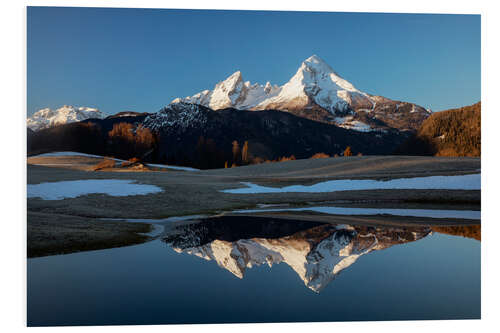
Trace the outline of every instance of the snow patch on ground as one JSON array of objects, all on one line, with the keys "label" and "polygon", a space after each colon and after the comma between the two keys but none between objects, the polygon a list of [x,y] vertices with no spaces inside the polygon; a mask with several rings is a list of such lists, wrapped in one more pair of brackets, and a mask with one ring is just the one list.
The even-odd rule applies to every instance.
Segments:
[{"label": "snow patch on ground", "polygon": [[38,197],[44,200],[59,200],[67,198],[75,198],[79,196],[96,193],[105,194],[112,196],[120,196],[143,195],[154,193],[163,192],[161,188],[154,185],[138,184],[131,180],[105,179],[88,179],[84,180],[66,181],[33,184],[27,184],[27,194],[28,198]]},{"label": "snow patch on ground", "polygon": [[70,151],[66,151],[64,152],[59,152],[45,153],[37,155],[29,156],[30,157],[55,157],[74,156],[78,156],[96,158],[106,158],[111,159],[117,161],[124,162],[124,160],[103,156],[90,154],[75,152]]},{"label": "snow patch on ground", "polygon": [[370,180],[353,180],[349,179],[345,180],[334,180],[322,182],[312,185],[293,185],[280,188],[272,187],[262,186],[247,182],[242,182],[248,187],[234,189],[222,190],[223,193],[243,194],[266,193],[284,193],[288,192],[303,193],[318,193],[357,190],[397,189],[440,189],[477,190],[481,189],[481,174],[469,174],[471,175],[447,176],[437,176],[393,179],[388,181]]},{"label": "snow patch on ground", "polygon": [[200,169],[193,168],[187,167],[175,166],[159,164],[155,164],[147,163],[148,166],[152,166],[153,167],[171,169],[175,170],[188,171],[200,171]]}]

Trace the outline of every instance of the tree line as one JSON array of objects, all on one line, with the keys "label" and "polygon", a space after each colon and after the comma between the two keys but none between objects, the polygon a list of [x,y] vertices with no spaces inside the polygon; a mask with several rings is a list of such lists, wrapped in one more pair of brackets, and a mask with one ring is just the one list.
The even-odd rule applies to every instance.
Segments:
[{"label": "tree line", "polygon": [[[158,135],[142,125],[125,122],[118,122],[105,127],[93,122],[78,122],[59,126],[32,133],[28,150],[29,154],[34,154],[55,151],[75,151],[113,157],[126,160],[136,158],[146,162],[150,162],[188,166],[202,169],[225,168],[264,163],[281,162],[297,159],[293,154],[280,156],[272,158],[259,156],[259,149],[253,149],[250,140],[235,140],[218,143],[213,139],[200,136],[195,140],[183,140],[179,146],[175,146],[176,142],[164,142],[160,150],[160,143],[161,139]],[[311,154],[310,158],[319,158],[338,157],[338,154],[331,156],[322,152]],[[342,156],[351,156],[355,154],[348,145],[344,151],[339,153]]]}]

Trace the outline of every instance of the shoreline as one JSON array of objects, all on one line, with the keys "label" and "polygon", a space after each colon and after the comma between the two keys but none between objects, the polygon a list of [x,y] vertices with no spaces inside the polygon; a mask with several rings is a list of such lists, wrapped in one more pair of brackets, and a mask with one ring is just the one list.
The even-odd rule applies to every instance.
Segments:
[{"label": "shoreline", "polygon": [[[317,193],[294,193],[232,194],[219,191],[239,187],[241,182],[248,181],[267,186],[279,187],[296,184],[306,185],[336,179],[388,179],[409,176],[460,175],[474,173],[480,170],[481,162],[479,158],[446,158],[399,156],[365,156],[358,157],[303,160],[255,165],[226,169],[201,170],[196,172],[182,171],[154,172],[102,172],[84,171],[63,165],[52,167],[27,164],[27,184],[90,179],[104,179],[131,180],[137,183],[155,185],[163,190],[157,193],[129,196],[112,196],[104,194],[91,194],[58,200],[27,199],[28,247],[28,258],[38,253],[56,254],[139,244],[152,239],[147,234],[155,220],[186,216],[229,214],[234,211],[269,206],[289,208],[325,205],[334,206],[376,208],[481,210],[481,190],[407,190],[403,189],[357,190]],[[345,224],[374,222],[396,223],[395,218],[386,216],[364,216],[360,217],[334,216],[323,216],[294,212],[294,218],[330,220],[343,220]],[[88,168],[96,159],[64,156],[50,158],[62,164],[81,162]],[[445,225],[436,220],[397,217],[399,223]],[[473,222],[451,221],[451,225],[463,225],[480,224],[480,219]],[[126,222],[127,219],[152,220],[145,223]],[[274,214],[272,218],[287,218],[286,213]]]}]

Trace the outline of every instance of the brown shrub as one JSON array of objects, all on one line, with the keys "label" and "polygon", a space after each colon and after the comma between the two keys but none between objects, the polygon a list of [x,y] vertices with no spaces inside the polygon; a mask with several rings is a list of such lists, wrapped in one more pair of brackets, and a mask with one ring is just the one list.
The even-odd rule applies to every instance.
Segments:
[{"label": "brown shrub", "polygon": [[353,154],[350,146],[347,146],[343,153],[343,156],[352,156]]},{"label": "brown shrub", "polygon": [[321,153],[317,153],[311,156],[310,159],[316,159],[325,158],[329,158],[330,156],[330,155],[320,152]]},{"label": "brown shrub", "polygon": [[436,156],[446,157],[450,157],[459,156],[459,155],[454,148],[450,147],[446,148],[444,148],[440,150],[436,153]]},{"label": "brown shrub", "polygon": [[107,158],[106,158],[100,162],[94,167],[94,171],[96,171],[107,168],[113,168],[115,165],[115,160]]},{"label": "brown shrub", "polygon": [[252,159],[251,164],[260,164],[265,162],[266,161],[262,158],[260,157],[256,157]]},{"label": "brown shrub", "polygon": [[121,164],[122,167],[127,167],[139,162],[140,162],[140,159],[136,157],[132,157],[134,158],[131,158]]},{"label": "brown shrub", "polygon": [[293,155],[292,155],[288,157],[285,156],[281,157],[276,161],[279,162],[283,162],[292,160],[296,160],[295,156]]}]

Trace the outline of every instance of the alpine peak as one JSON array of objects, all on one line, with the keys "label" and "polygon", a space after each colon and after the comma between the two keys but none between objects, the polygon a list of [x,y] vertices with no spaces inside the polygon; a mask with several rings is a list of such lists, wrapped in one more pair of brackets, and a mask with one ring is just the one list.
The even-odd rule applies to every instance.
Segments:
[{"label": "alpine peak", "polygon": [[[428,117],[429,113],[423,108],[415,104],[396,101],[381,96],[371,95],[359,90],[351,83],[338,74],[322,59],[314,54],[302,62],[297,71],[289,81],[282,86],[272,85],[269,81],[264,85],[243,81],[242,73],[238,70],[223,81],[216,84],[213,90],[206,90],[189,97],[173,99],[173,102],[184,102],[198,104],[217,110],[228,108],[233,108],[241,110],[277,110],[290,112],[306,118],[334,123],[342,127],[362,131],[370,131],[374,128],[385,129],[392,127],[400,129],[414,129],[416,123]],[[419,118],[417,122],[410,119]],[[414,113],[410,118],[409,113]]]}]

